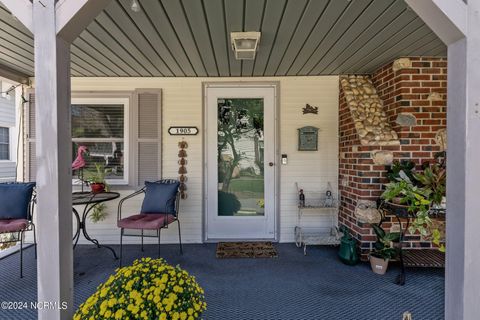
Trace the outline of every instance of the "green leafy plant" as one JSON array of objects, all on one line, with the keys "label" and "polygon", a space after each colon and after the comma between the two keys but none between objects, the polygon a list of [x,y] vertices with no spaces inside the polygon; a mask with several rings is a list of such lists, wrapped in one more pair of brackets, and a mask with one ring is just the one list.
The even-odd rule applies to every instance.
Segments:
[{"label": "green leafy plant", "polygon": [[105,220],[108,215],[107,208],[105,203],[100,203],[96,205],[95,206],[89,216],[91,221],[94,223],[97,223],[101,221]]},{"label": "green leafy plant", "polygon": [[[106,175],[111,171],[105,168],[103,164],[95,163],[95,171],[91,172],[87,172],[86,176],[86,180],[90,185],[95,184],[104,184],[104,190],[107,191],[109,190],[109,186],[105,179]],[[105,220],[108,215],[107,208],[104,203],[100,203],[95,206],[89,216],[92,222],[97,223],[97,222]]]},{"label": "green leafy plant", "polygon": [[421,210],[427,210],[431,202],[428,200],[431,190],[427,189],[424,189],[414,185],[409,179],[404,177],[399,177],[396,182],[391,182],[386,185],[386,189],[381,196],[384,200],[395,203],[403,205],[408,207],[408,211],[413,213],[417,212]]},{"label": "green leafy plant", "polygon": [[409,177],[408,178],[412,183],[412,184],[416,185],[416,181],[414,172],[415,170],[415,166],[416,166],[415,162],[409,161],[402,161],[400,162],[398,161],[393,163],[390,167],[387,172],[387,177],[391,183],[392,182],[396,181],[400,178],[405,179],[405,177]]},{"label": "green leafy plant", "polygon": [[399,242],[400,238],[400,232],[387,232],[380,226],[372,223],[372,227],[377,237],[377,240],[374,246],[374,249],[371,255],[384,260],[390,260],[396,258],[398,254],[398,248],[395,247],[394,243]]},{"label": "green leafy plant", "polygon": [[218,190],[218,205],[219,213],[220,215],[229,216],[233,215],[241,209],[241,204],[236,195],[235,194],[222,191]]},{"label": "green leafy plant", "polygon": [[95,170],[93,171],[88,171],[85,173],[86,177],[85,179],[88,183],[92,184],[97,183],[102,183],[106,186],[107,186],[106,179],[105,179],[107,174],[111,171],[110,169],[106,169],[104,165],[100,163],[95,163]]},{"label": "green leafy plant", "polygon": [[446,169],[438,164],[434,164],[425,168],[423,172],[414,174],[415,178],[422,184],[423,188],[431,191],[429,198],[434,205],[441,205],[442,199],[446,194]]},{"label": "green leafy plant", "polygon": [[[438,246],[440,251],[444,252],[445,248],[441,242],[441,234],[439,230],[432,227],[432,221],[429,214],[432,203],[440,203],[445,191],[446,174],[443,169],[434,166],[425,168],[423,174],[414,173],[413,180],[401,169],[398,173],[398,177],[393,178],[396,179],[386,185],[386,189],[382,195],[381,198],[389,202],[405,206],[409,212],[416,216],[409,227],[409,231],[412,235],[418,231],[422,237],[432,236],[432,243]],[[413,181],[417,181],[420,186],[414,185]]]}]

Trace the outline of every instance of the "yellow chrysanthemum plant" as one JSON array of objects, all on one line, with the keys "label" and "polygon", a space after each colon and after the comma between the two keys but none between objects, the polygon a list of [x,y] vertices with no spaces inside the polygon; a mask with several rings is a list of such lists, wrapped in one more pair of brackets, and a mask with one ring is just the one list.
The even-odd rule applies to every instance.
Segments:
[{"label": "yellow chrysanthemum plant", "polygon": [[104,283],[99,286],[96,292],[81,305],[74,316],[73,320],[114,319],[131,319],[192,320],[199,319],[201,315],[206,309],[206,304],[203,290],[196,281],[196,279],[178,266],[174,267],[168,264],[162,259],[143,258],[136,261],[131,265],[119,269]]}]

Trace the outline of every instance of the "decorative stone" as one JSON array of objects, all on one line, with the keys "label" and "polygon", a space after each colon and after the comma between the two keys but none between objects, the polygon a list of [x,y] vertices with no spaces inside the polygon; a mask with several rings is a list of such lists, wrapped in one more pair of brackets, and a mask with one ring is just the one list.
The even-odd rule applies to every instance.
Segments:
[{"label": "decorative stone", "polygon": [[444,128],[437,131],[435,138],[436,143],[440,146],[441,151],[446,151],[447,149],[447,130]]},{"label": "decorative stone", "polygon": [[416,125],[417,124],[417,120],[415,116],[413,114],[409,113],[399,113],[395,121],[398,125],[405,127],[411,127]]},{"label": "decorative stone", "polygon": [[412,63],[410,59],[408,58],[399,58],[393,62],[393,64],[392,68],[394,72],[399,71],[397,70],[412,68]]},{"label": "decorative stone", "polygon": [[376,206],[376,202],[371,200],[358,200],[357,205],[355,209],[355,216],[359,222],[364,223],[370,223],[368,224],[379,223],[381,220],[381,215],[379,211]]},{"label": "decorative stone", "polygon": [[368,131],[362,128],[363,129],[360,129],[357,131],[359,136],[362,138],[366,136],[368,133]]},{"label": "decorative stone", "polygon": [[387,120],[386,114],[383,109],[383,104],[378,95],[372,81],[369,76],[359,75],[350,75],[348,76],[342,76],[340,82],[352,118],[355,124],[355,128],[360,139],[361,145],[399,145],[398,136],[391,133],[392,129]]},{"label": "decorative stone", "polygon": [[389,151],[384,151],[378,150],[380,151],[375,151],[371,154],[374,164],[379,165],[390,165],[392,164],[394,159],[393,152]]},{"label": "decorative stone", "polygon": [[428,99],[428,100],[433,101],[442,101],[444,99],[443,94],[437,92],[433,92],[429,94]]}]

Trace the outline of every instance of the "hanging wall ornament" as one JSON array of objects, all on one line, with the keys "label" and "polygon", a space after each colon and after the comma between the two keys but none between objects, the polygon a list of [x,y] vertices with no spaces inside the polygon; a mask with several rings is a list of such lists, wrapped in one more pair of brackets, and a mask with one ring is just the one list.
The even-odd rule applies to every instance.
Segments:
[{"label": "hanging wall ornament", "polygon": [[182,150],[179,150],[178,156],[179,158],[183,158],[187,157],[187,154],[185,150],[184,149],[180,149]]},{"label": "hanging wall ornament", "polygon": [[179,168],[178,173],[180,174],[179,178],[180,182],[181,182],[179,187],[181,199],[186,199],[187,197],[187,192],[186,194],[187,187],[185,183],[187,181],[187,177],[186,176],[187,170],[186,166],[188,162],[185,158],[187,157],[187,153],[185,149],[189,148],[188,147],[188,143],[182,139],[183,140],[178,143],[179,150],[180,149],[178,153],[179,161],[178,159]]},{"label": "hanging wall ornament", "polygon": [[178,172],[178,173],[182,175],[187,173],[187,170],[185,166],[180,166]]}]

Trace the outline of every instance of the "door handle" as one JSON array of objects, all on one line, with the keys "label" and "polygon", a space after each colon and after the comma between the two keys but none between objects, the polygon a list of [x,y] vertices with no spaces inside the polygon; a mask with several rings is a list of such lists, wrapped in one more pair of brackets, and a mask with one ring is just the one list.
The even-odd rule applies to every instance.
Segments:
[{"label": "door handle", "polygon": [[271,167],[275,165],[274,164],[273,162],[269,162],[269,166]]}]

